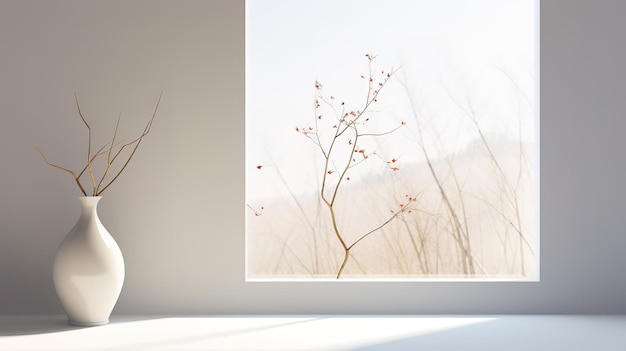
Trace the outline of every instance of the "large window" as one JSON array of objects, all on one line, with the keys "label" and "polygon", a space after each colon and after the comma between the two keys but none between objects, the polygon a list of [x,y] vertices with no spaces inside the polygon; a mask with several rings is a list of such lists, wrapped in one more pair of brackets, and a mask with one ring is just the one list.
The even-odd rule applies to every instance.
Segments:
[{"label": "large window", "polygon": [[533,0],[298,0],[251,0],[246,2],[246,271],[248,280],[359,280],[432,279],[537,280],[539,251],[538,199],[538,4]]}]

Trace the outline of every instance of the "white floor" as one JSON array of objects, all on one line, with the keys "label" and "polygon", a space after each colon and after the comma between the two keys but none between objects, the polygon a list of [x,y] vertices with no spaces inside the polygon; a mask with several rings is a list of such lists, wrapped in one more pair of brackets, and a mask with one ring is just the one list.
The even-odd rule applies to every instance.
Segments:
[{"label": "white floor", "polygon": [[82,350],[290,350],[503,350],[626,350],[626,316],[555,316],[549,315],[533,316],[527,315],[511,316],[441,316],[166,316],[160,317],[122,316],[112,317],[110,325],[82,328],[67,325],[64,316],[0,316],[0,350]]}]

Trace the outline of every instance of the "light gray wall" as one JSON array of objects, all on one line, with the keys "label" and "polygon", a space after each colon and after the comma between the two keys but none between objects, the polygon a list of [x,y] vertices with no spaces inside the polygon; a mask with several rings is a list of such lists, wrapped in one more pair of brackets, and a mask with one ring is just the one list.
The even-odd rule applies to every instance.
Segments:
[{"label": "light gray wall", "polygon": [[83,111],[98,134],[108,136],[118,113],[122,113],[122,129],[130,135],[141,129],[162,90],[163,100],[154,127],[124,176],[106,193],[100,205],[100,216],[125,254],[127,277],[115,313],[161,314],[250,313],[626,313],[626,234],[624,228],[626,209],[625,102],[626,50],[624,43],[626,4],[618,0],[543,0],[541,4],[541,283],[248,283],[244,282],[244,2],[231,0],[165,1],[0,0],[0,314],[62,313],[52,286],[51,265],[56,248],[78,216],[78,192],[69,176],[44,165],[32,146],[40,146],[52,161],[72,167],[83,154],[86,135],[75,113],[74,93],[78,94]]}]

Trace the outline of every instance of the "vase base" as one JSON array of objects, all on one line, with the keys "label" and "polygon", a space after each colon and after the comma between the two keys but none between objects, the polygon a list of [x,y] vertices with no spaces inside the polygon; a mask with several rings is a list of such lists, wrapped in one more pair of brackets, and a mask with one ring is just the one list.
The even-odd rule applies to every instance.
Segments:
[{"label": "vase base", "polygon": [[83,327],[87,327],[96,326],[105,325],[109,323],[109,322],[108,318],[107,320],[95,322],[84,322],[68,320],[68,324],[70,325]]}]

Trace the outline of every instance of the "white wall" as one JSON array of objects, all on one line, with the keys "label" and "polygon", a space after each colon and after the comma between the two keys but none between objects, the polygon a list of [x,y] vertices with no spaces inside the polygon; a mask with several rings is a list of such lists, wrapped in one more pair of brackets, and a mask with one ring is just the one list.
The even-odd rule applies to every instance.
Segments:
[{"label": "white wall", "polygon": [[83,111],[99,134],[108,136],[118,113],[122,113],[122,129],[130,134],[142,128],[162,90],[164,98],[153,128],[126,173],[106,194],[100,205],[101,218],[125,254],[127,277],[115,313],[194,313],[626,313],[626,237],[624,230],[626,161],[622,155],[626,125],[623,108],[626,53],[622,38],[626,5],[618,0],[542,0],[541,11],[541,283],[245,283],[244,278],[244,1],[142,1],[0,0],[0,313],[62,313],[51,282],[51,263],[57,246],[78,217],[78,192],[69,176],[44,165],[31,145],[41,146],[52,161],[72,167],[84,151],[85,132],[76,116],[73,95],[77,92]]}]

